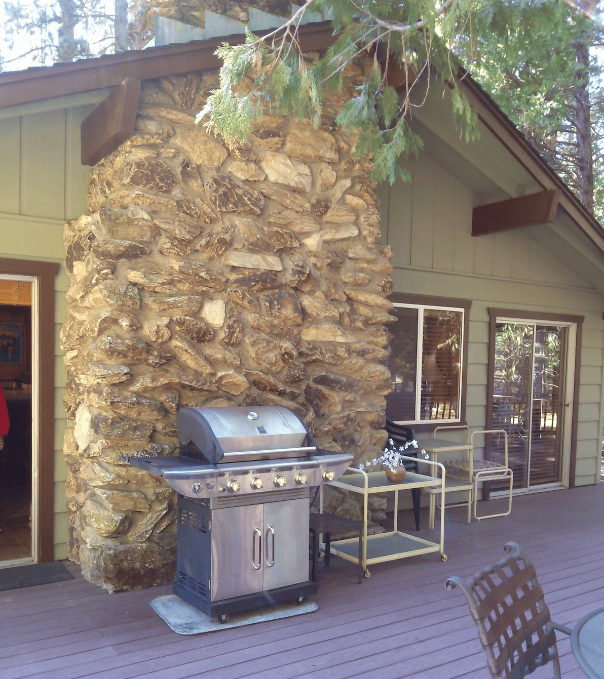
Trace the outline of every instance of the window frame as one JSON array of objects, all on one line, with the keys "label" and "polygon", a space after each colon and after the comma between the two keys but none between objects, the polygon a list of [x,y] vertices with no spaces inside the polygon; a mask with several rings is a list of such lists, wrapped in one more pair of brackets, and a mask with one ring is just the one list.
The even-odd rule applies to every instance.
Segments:
[{"label": "window frame", "polygon": [[[454,419],[422,420],[407,421],[399,420],[393,420],[397,423],[412,427],[416,432],[432,432],[437,426],[456,425],[466,425],[467,374],[469,339],[469,318],[472,301],[466,299],[452,298],[394,292],[389,298],[393,305],[410,308],[463,311],[462,335],[460,400],[459,405],[459,418]],[[423,332],[418,332],[418,359],[419,359],[421,347],[420,336]],[[416,372],[420,364],[419,360],[416,364]],[[424,314],[417,314],[419,319]]]}]

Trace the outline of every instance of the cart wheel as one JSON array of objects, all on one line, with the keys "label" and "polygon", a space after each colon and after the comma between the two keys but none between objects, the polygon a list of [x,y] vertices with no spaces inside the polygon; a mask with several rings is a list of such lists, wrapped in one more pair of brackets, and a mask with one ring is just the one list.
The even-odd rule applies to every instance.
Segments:
[{"label": "cart wheel", "polygon": [[446,554],[442,554],[441,556],[441,560],[442,562],[446,562],[448,558]]},{"label": "cart wheel", "polygon": [[364,572],[364,577],[366,578],[370,578],[371,576],[371,572],[367,569],[365,569]]},{"label": "cart wheel", "polygon": [[299,596],[297,599],[297,603],[300,604],[301,604],[305,601],[305,597],[303,596]]},{"label": "cart wheel", "polygon": [[228,614],[223,614],[218,616],[218,622],[222,624],[224,624],[228,622],[230,618],[230,615]]}]

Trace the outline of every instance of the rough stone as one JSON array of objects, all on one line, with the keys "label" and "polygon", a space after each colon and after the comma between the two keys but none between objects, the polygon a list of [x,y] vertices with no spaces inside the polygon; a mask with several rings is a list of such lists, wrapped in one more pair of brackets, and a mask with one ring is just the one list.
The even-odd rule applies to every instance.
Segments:
[{"label": "rough stone", "polygon": [[242,274],[235,273],[230,276],[230,285],[231,289],[235,289],[242,288],[251,293],[259,292],[264,290],[275,289],[279,287],[279,282],[275,274],[270,271],[252,271]]},{"label": "rough stone", "polygon": [[310,169],[307,165],[291,159],[284,153],[266,152],[261,161],[261,166],[265,173],[269,181],[290,186],[295,189],[299,189],[308,194],[312,187],[312,177]]},{"label": "rough stone", "polygon": [[299,396],[300,392],[289,387],[273,377],[257,371],[246,370],[244,374],[246,377],[257,390],[264,392],[269,392],[294,400]]},{"label": "rough stone", "polygon": [[283,268],[280,258],[276,256],[267,254],[241,252],[234,250],[230,250],[224,253],[223,262],[230,266],[253,269],[259,269],[269,271],[281,271]]},{"label": "rough stone", "polygon": [[215,328],[221,328],[224,324],[226,316],[226,305],[224,299],[215,299],[205,303],[201,312],[202,318],[211,326]]},{"label": "rough stone", "polygon": [[143,331],[152,342],[163,343],[167,341],[171,338],[171,333],[168,327],[170,321],[170,317],[154,317],[143,324]]},{"label": "rough stone", "polygon": [[149,263],[138,267],[137,269],[132,269],[128,270],[126,276],[129,281],[147,290],[155,292],[172,293],[177,293],[179,289],[176,284],[176,278],[173,272],[155,263]]},{"label": "rough stone", "polygon": [[95,362],[91,362],[86,365],[86,372],[83,372],[80,377],[80,383],[84,386],[92,386],[99,383],[112,384],[117,384],[129,380],[132,376],[132,371],[128,366],[124,365],[106,364]]},{"label": "rough stone", "polygon": [[353,289],[345,289],[344,292],[349,298],[357,302],[389,311],[392,309],[392,302],[386,298],[379,294]]},{"label": "rough stone", "polygon": [[156,219],[155,224],[163,231],[177,239],[183,241],[190,241],[198,236],[202,231],[197,221],[191,218],[187,218],[180,216],[179,218],[163,219]]},{"label": "rough stone", "polygon": [[178,312],[187,315],[198,312],[201,307],[204,298],[197,295],[178,295],[174,296],[152,296],[147,299],[146,304],[152,312],[167,312],[171,311]]},{"label": "rough stone", "polygon": [[131,185],[149,191],[156,191],[162,193],[170,193],[177,183],[177,177],[168,165],[159,159],[154,160],[141,160],[128,164],[123,167],[119,178],[122,184],[127,185]]},{"label": "rough stone", "polygon": [[284,140],[283,134],[279,130],[268,128],[257,129],[254,133],[253,146],[256,151],[275,151],[283,146]]},{"label": "rough stone", "polygon": [[124,390],[112,385],[104,385],[91,388],[87,391],[88,402],[91,406],[96,407],[100,410],[108,410],[112,412],[133,417],[145,419],[160,419],[166,415],[165,409],[159,401],[143,397],[133,392]]},{"label": "rough stone", "polygon": [[265,197],[273,200],[279,203],[288,209],[298,212],[310,212],[311,206],[307,199],[296,193],[271,183],[262,182],[257,184],[257,188]]},{"label": "rough stone", "polygon": [[284,340],[274,338],[254,331],[250,331],[244,335],[243,340],[244,350],[252,367],[270,374],[278,374],[285,365],[297,357],[297,351],[294,345]]},{"label": "rough stone", "polygon": [[237,227],[246,244],[252,248],[266,252],[274,252],[286,248],[293,248],[299,246],[299,242],[297,238],[290,230],[282,228],[273,228],[262,224],[250,219],[242,218],[236,220]]},{"label": "rough stone", "polygon": [[74,435],[80,451],[84,451],[92,443],[100,439],[126,439],[142,441],[149,440],[153,427],[152,423],[102,412],[88,405],[82,404],[77,411],[75,420]]},{"label": "rough stone", "polygon": [[301,332],[301,339],[313,342],[350,342],[354,341],[354,337],[337,325],[328,323],[319,325],[308,325],[303,328]]},{"label": "rough stone", "polygon": [[223,345],[234,347],[238,345],[243,336],[243,326],[240,320],[234,317],[229,317],[226,321],[220,341]]},{"label": "rough stone", "polygon": [[105,537],[116,537],[125,532],[128,527],[130,522],[129,517],[126,513],[121,513],[115,512],[92,499],[88,499],[82,508],[82,515],[86,523],[93,528],[97,535]]},{"label": "rough stone", "polygon": [[100,585],[108,591],[134,590],[173,582],[175,577],[176,547],[175,543],[165,547],[149,542],[125,545],[110,543],[99,550],[83,551],[81,563],[84,575],[92,582]]},{"label": "rough stone", "polygon": [[203,354],[217,371],[226,370],[237,368],[241,365],[241,360],[238,354],[223,347],[205,346],[202,349]]},{"label": "rough stone", "polygon": [[270,211],[267,220],[268,222],[277,226],[287,226],[289,229],[297,234],[304,234],[311,233],[320,229],[320,225],[316,222],[312,216],[301,214],[293,210]]},{"label": "rough stone", "polygon": [[189,339],[197,343],[205,343],[211,341],[216,333],[204,323],[196,319],[186,316],[178,316],[173,319],[174,327],[181,333]]},{"label": "rough stone", "polygon": [[215,380],[217,385],[224,391],[233,395],[239,395],[249,388],[249,383],[245,377],[239,373],[233,372],[225,372],[218,374]]},{"label": "rough stone", "polygon": [[197,370],[204,375],[212,375],[215,371],[205,358],[199,347],[187,338],[178,333],[174,333],[170,345],[174,350],[179,359],[188,367],[192,369]]},{"label": "rough stone", "polygon": [[194,260],[187,260],[183,261],[173,261],[170,267],[180,275],[180,280],[186,279],[192,284],[203,290],[222,290],[225,286],[225,276],[221,273],[211,269],[201,262]]},{"label": "rough stone", "polygon": [[[179,125],[189,125],[193,126],[195,123],[195,116],[176,108],[171,108],[163,106],[151,105],[147,105],[139,107],[139,115],[143,115],[152,118],[158,118]],[[166,97],[166,103],[172,101],[170,97]]]},{"label": "rough stone", "polygon": [[266,175],[256,164],[257,163],[242,161],[233,161],[228,167],[228,171],[236,177],[237,179],[245,181],[261,181],[265,179]]},{"label": "rough stone", "polygon": [[92,289],[85,302],[85,306],[96,307],[107,307],[130,310],[137,310],[141,303],[139,291],[134,285],[119,285],[109,282],[103,282]]},{"label": "rough stone", "polygon": [[218,173],[207,181],[205,186],[206,192],[216,209],[220,212],[250,212],[260,216],[264,204],[264,200],[261,194],[241,184],[234,181],[226,175]]},{"label": "rough stone", "polygon": [[118,240],[106,239],[101,242],[93,243],[91,250],[94,255],[101,259],[118,260],[122,259],[131,260],[139,258],[150,254],[150,249],[136,242],[127,240]]},{"label": "rough stone", "polygon": [[203,181],[198,170],[197,166],[191,163],[188,158],[181,159],[180,174],[183,183],[189,187],[199,192],[203,192]]},{"label": "rough stone", "polygon": [[107,359],[112,359],[118,362],[124,361],[129,364],[146,364],[156,367],[161,365],[170,360],[171,356],[157,349],[151,345],[141,340],[134,340],[124,339],[116,335],[110,335],[99,338],[94,345],[91,345],[97,354]]},{"label": "rough stone", "polygon": [[197,369],[190,369],[180,365],[178,362],[172,362],[169,367],[162,369],[156,369],[152,372],[138,376],[130,385],[133,390],[140,391],[148,391],[168,386],[173,386],[199,390],[211,390],[211,386],[206,377],[201,375]]},{"label": "rough stone", "polygon": [[300,330],[299,326],[293,326],[284,321],[272,317],[262,316],[258,314],[249,314],[246,319],[249,328],[280,338],[286,339],[294,343],[298,342]]},{"label": "rough stone", "polygon": [[237,304],[249,311],[256,312],[260,311],[260,305],[257,299],[253,297],[243,289],[236,289],[227,291],[228,297]]},{"label": "rough stone", "polygon": [[211,260],[221,256],[232,244],[234,235],[233,228],[229,225],[223,225],[219,228],[214,230],[208,230],[200,237],[198,245],[198,249],[202,252]]},{"label": "rough stone", "polygon": [[185,152],[188,157],[194,164],[205,168],[214,169],[218,169],[227,157],[228,153],[223,145],[203,132],[199,126],[191,126],[191,127],[180,130],[171,141],[175,144],[179,145]]},{"label": "rough stone", "polygon": [[337,175],[331,166],[326,163],[322,163],[319,168],[319,181],[320,179],[319,188],[320,191],[326,191],[334,187],[336,181]]},{"label": "rough stone", "polygon": [[261,298],[261,307],[266,315],[293,326],[298,326],[302,324],[303,320],[303,312],[297,297],[293,291],[286,289],[282,289],[276,291],[263,294]]},{"label": "rough stone", "polygon": [[293,125],[287,135],[284,148],[284,152],[292,158],[306,162],[323,162],[330,163],[339,161],[339,155],[336,149],[336,142],[334,137],[327,132],[315,128],[310,124],[300,122]]},{"label": "rough stone", "polygon": [[324,295],[320,290],[311,295],[300,295],[299,301],[307,316],[314,319],[337,320],[340,314],[337,308],[328,302]]}]

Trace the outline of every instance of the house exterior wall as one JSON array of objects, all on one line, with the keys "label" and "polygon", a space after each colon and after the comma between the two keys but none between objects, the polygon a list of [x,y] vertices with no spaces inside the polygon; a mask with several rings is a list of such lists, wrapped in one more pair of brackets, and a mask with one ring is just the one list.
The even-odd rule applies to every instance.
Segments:
[{"label": "house exterior wall", "polygon": [[66,467],[62,452],[66,418],[63,402],[65,382],[65,370],[58,338],[66,310],[66,293],[69,282],[62,264],[64,257],[62,234],[65,220],[79,216],[86,208],[86,193],[89,181],[89,169],[80,165],[80,123],[91,109],[90,105],[76,108],[62,109],[0,119],[0,249],[0,258],[39,260],[61,263],[61,268],[55,280],[55,414],[54,495],[54,558],[67,558],[67,529],[65,485]]},{"label": "house exterior wall", "polygon": [[602,429],[603,295],[529,236],[527,230],[518,230],[480,237],[471,237],[473,192],[423,153],[407,164],[412,176],[412,182],[377,188],[381,199],[382,237],[394,250],[392,278],[397,292],[473,300],[470,312],[466,422],[472,427],[484,427],[486,423],[489,323],[488,307],[534,311],[536,319],[542,313],[584,316],[580,376],[576,470],[575,485],[598,483],[600,472],[600,433]]}]

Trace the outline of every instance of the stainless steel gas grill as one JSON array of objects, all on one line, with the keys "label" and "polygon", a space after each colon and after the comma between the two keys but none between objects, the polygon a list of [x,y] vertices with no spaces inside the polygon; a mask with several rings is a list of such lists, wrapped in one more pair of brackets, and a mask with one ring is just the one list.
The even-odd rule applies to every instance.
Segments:
[{"label": "stainless steel gas grill", "polygon": [[308,552],[310,488],[338,478],[352,462],[352,455],[321,450],[295,413],[283,407],[258,406],[221,408],[181,408],[178,414],[179,457],[131,458],[131,464],[162,477],[178,494],[177,578],[173,588],[174,593],[207,614],[225,620],[233,613],[285,601],[300,600],[316,591],[316,584],[310,580]]}]

